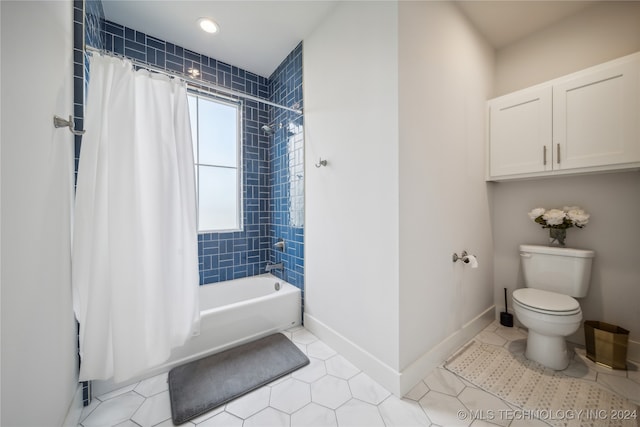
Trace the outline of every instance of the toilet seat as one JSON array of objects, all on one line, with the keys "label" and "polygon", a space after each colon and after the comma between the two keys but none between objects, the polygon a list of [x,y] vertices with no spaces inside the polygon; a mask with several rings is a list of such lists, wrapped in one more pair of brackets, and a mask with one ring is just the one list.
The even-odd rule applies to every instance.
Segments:
[{"label": "toilet seat", "polygon": [[514,303],[519,305],[523,308],[538,313],[556,316],[570,316],[581,313],[580,305],[575,299],[570,296],[553,292],[530,288],[522,288],[514,291],[512,295]]}]

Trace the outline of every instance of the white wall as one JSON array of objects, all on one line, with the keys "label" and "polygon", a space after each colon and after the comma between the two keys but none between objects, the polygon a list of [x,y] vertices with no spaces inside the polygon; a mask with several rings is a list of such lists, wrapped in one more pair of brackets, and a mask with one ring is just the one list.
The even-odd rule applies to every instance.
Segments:
[{"label": "white wall", "polygon": [[70,274],[70,207],[73,153],[71,133],[63,129],[55,131],[52,125],[53,114],[64,116],[72,113],[71,83],[72,77],[72,1],[13,2],[1,1],[2,102],[1,157],[1,191],[2,267],[1,272],[2,362],[2,426],[54,426],[63,424],[77,385],[76,335],[71,303]]},{"label": "white wall", "polygon": [[[400,329],[401,370],[405,368],[493,305],[492,293],[493,285],[490,203],[484,178],[485,101],[491,95],[493,74],[493,50],[475,31],[452,2],[401,2],[399,23],[400,105]],[[452,254],[464,251],[477,255],[480,268],[471,269],[460,262],[452,263]]]},{"label": "white wall", "polygon": [[[512,290],[522,285],[517,247],[522,243],[547,244],[547,232],[530,221],[526,215],[529,210],[539,206],[548,208],[575,205],[583,206],[592,216],[590,223],[583,229],[569,229],[567,239],[567,246],[594,249],[597,253],[594,261],[592,282],[588,297],[580,301],[585,319],[606,321],[629,329],[636,348],[634,357],[636,361],[640,355],[637,351],[640,339],[640,312],[636,304],[640,299],[640,265],[635,256],[640,238],[640,172],[627,172],[586,176],[566,177],[528,181],[491,184],[494,190],[493,221],[495,256],[495,303],[502,311],[502,287]],[[624,55],[640,51],[640,2],[606,2],[593,6],[534,35],[496,53],[496,95],[519,89]],[[571,339],[577,342],[583,341],[583,332],[579,331]]]},{"label": "white wall", "polygon": [[[2,364],[2,354],[1,350],[2,346],[2,334],[0,333],[0,424],[2,419],[2,396],[1,392],[2,388],[2,372],[1,368]],[[2,299],[1,295],[2,283],[2,246],[0,243],[0,331],[2,330],[2,318],[1,313]],[[0,83],[2,80],[2,32],[0,29]],[[2,223],[2,201],[0,196],[0,224]],[[1,133],[2,113],[2,106],[0,101],[0,131]],[[2,157],[1,154],[2,151],[0,147],[0,178],[2,173],[1,160]],[[0,24],[2,21],[2,7],[0,7]],[[0,225],[0,241],[2,240],[2,228]],[[0,132],[0,141],[1,143],[2,137]],[[1,90],[1,84],[0,86],[0,92]],[[1,189],[0,191],[0,195],[1,197]],[[1,179],[0,182],[1,185]]]},{"label": "white wall", "polygon": [[[359,347],[361,357],[377,361],[381,369],[398,369],[398,121],[397,56],[397,5],[393,2],[345,2],[339,4],[315,32],[304,41],[305,157],[306,179],[305,224],[305,321],[307,326],[318,322],[349,343]],[[327,167],[319,168],[313,167],[320,156],[328,161]],[[324,337],[335,346],[340,346],[332,338]]]},{"label": "white wall", "polygon": [[[447,2],[341,2],[334,11],[304,43],[306,192],[305,325],[397,395],[404,393],[427,373],[430,352],[485,312],[484,322],[473,323],[477,329],[492,319],[492,254],[488,196],[484,176],[484,125],[485,103],[491,92],[493,58],[491,49],[474,31],[453,4]],[[451,260],[452,254],[465,249],[478,256],[481,268],[473,270]],[[320,156],[328,160],[328,167],[318,169],[314,166]],[[459,336],[443,354],[462,344],[466,338]]]},{"label": "white wall", "polygon": [[640,1],[607,1],[598,3],[583,10],[528,37],[506,47],[497,52],[495,87],[494,97],[568,74],[578,70],[632,53],[640,49]]},{"label": "white wall", "polygon": [[[519,278],[518,243],[546,243],[547,235],[525,216],[532,207],[580,204],[593,214],[593,221],[583,230],[569,230],[569,242],[597,250],[591,294],[583,303],[585,317],[613,322],[631,329],[640,323],[637,310],[630,306],[638,297],[639,264],[630,259],[640,236],[637,219],[640,208],[638,172],[493,184],[484,184],[485,101],[495,94],[520,88],[640,49],[637,4],[598,5],[498,52],[494,60],[494,53],[450,2],[344,2],[305,42],[306,243],[306,324],[391,390],[402,393],[406,383],[393,383],[394,377],[410,377],[435,352],[495,303],[502,310],[502,287],[516,288]],[[451,262],[451,254],[465,249],[478,256],[481,267],[475,270]],[[606,27],[606,41],[593,42],[594,25]],[[329,160],[329,167],[317,169],[313,166],[320,156]]]}]

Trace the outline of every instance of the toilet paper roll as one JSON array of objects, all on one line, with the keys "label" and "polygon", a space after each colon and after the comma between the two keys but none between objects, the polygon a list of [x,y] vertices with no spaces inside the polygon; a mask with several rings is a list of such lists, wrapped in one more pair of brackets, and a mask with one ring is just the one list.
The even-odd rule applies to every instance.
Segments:
[{"label": "toilet paper roll", "polygon": [[476,268],[478,267],[478,263],[477,258],[473,255],[468,255],[463,258],[464,263],[468,264],[471,268]]}]

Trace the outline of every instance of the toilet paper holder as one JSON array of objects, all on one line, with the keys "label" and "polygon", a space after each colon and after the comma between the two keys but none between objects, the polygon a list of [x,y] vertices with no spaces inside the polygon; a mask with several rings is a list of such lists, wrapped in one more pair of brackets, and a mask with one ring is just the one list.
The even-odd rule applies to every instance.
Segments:
[{"label": "toilet paper holder", "polygon": [[[455,262],[459,261],[459,260],[467,264],[470,262],[469,255],[466,250],[463,250],[459,257],[459,255],[457,253],[453,253],[452,257],[452,261]],[[473,256],[476,258],[478,257]]]}]

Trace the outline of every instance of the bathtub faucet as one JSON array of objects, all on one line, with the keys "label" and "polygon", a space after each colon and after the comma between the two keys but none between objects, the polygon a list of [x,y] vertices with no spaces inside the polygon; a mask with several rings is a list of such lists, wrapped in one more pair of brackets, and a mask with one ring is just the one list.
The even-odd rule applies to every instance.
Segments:
[{"label": "bathtub faucet", "polygon": [[268,263],[266,266],[266,272],[270,272],[272,270],[282,270],[284,267],[282,261],[281,263],[271,264]]}]

